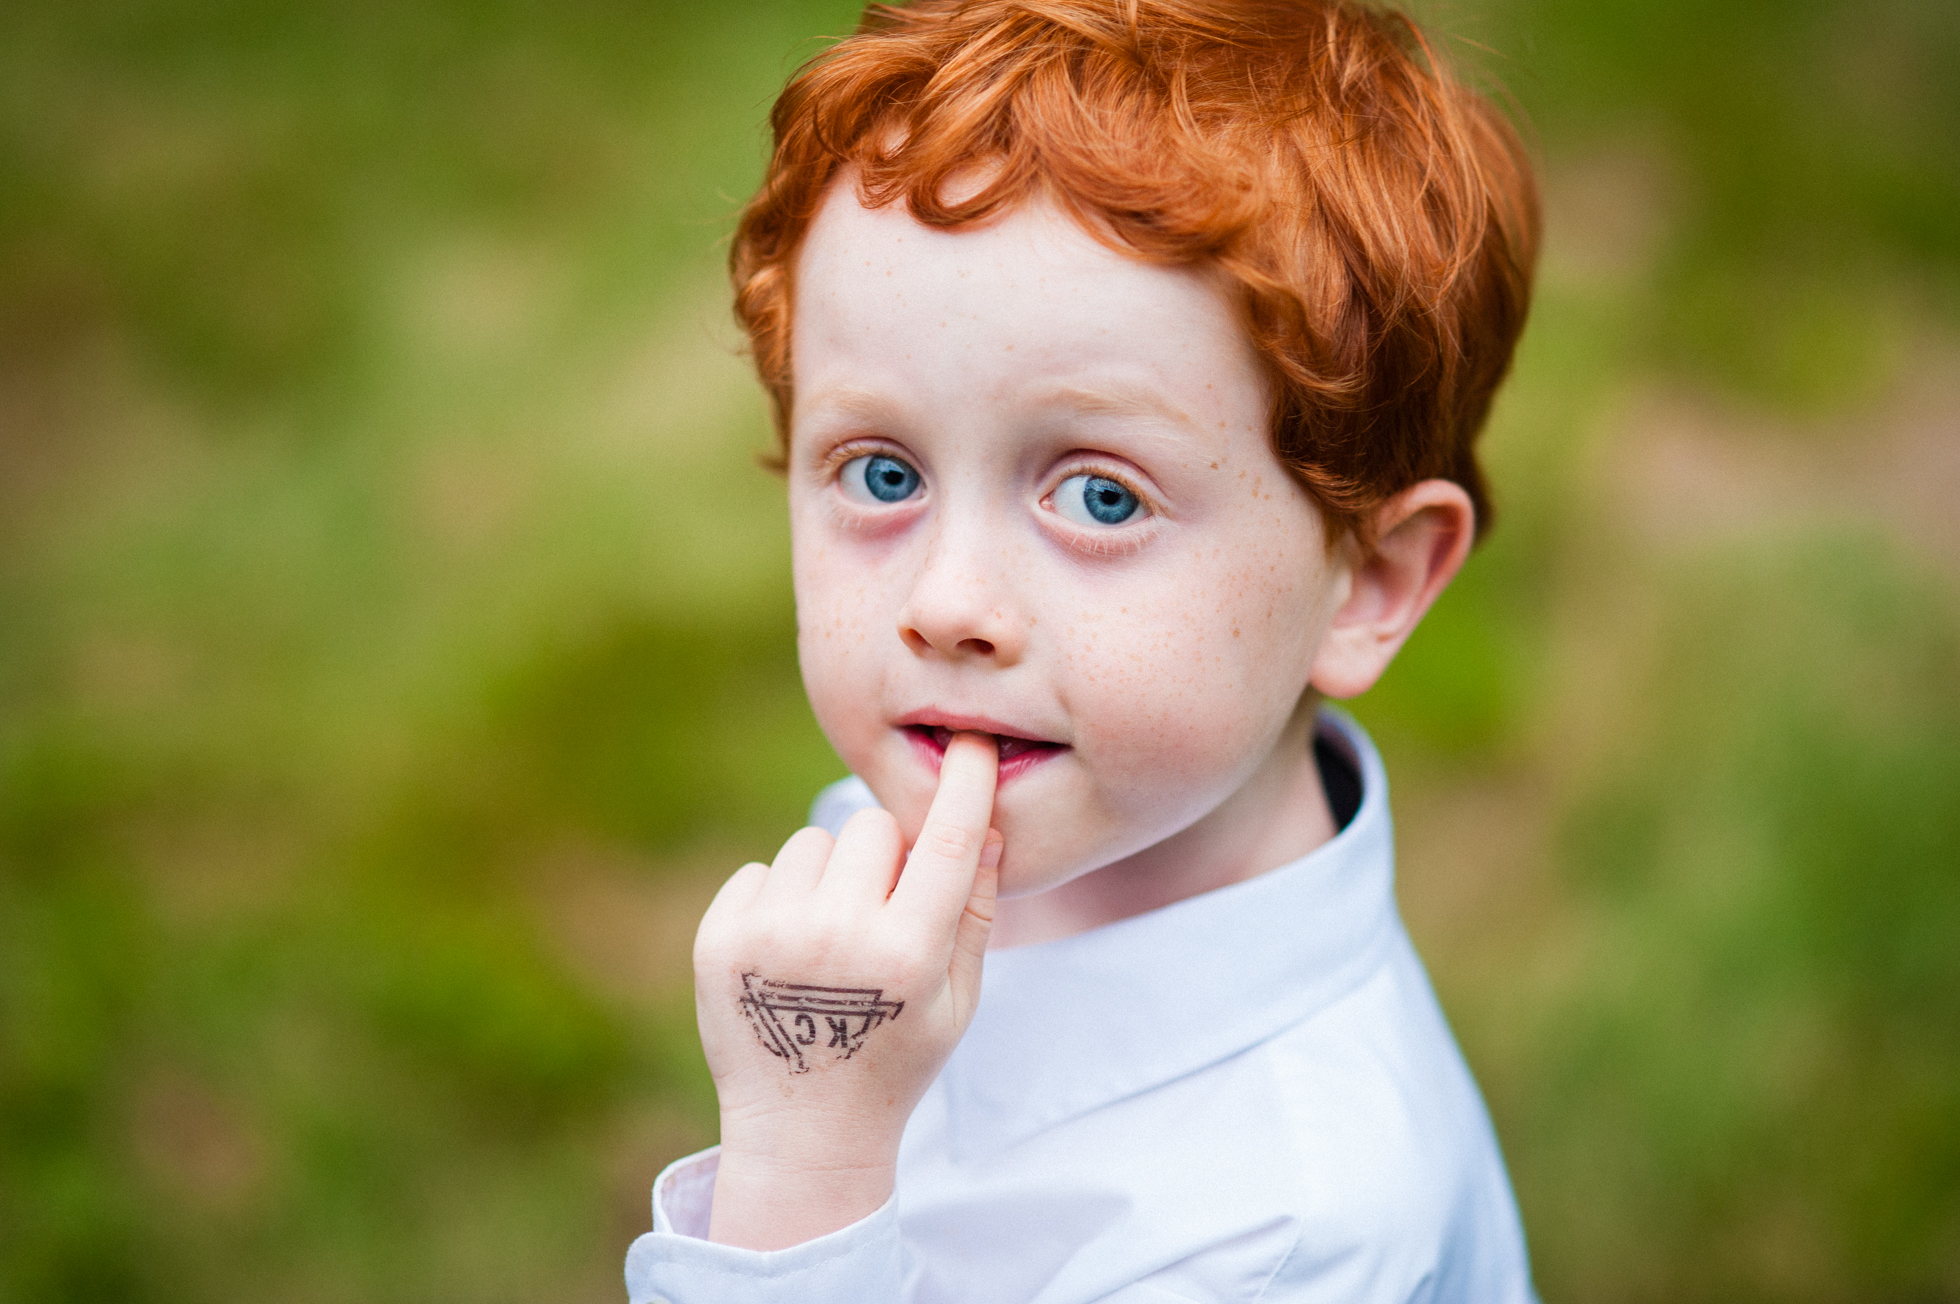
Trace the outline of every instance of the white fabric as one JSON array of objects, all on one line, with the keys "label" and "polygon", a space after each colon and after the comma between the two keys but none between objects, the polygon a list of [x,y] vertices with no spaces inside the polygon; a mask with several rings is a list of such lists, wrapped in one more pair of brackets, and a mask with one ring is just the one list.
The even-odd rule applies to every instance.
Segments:
[{"label": "white fabric", "polygon": [[[716,1159],[712,1149],[669,1166],[654,1187],[655,1230],[632,1245],[625,1274],[633,1304],[1021,1304],[1428,1301],[1522,1304],[1533,1299],[1519,1220],[1489,1120],[1394,908],[1392,838],[1385,776],[1373,745],[1349,718],[1325,711],[1320,730],[1355,760],[1363,782],[1362,807],[1339,836],[1303,859],[1247,881],[1068,939],[988,954],[977,1017],[904,1133],[894,1199],[871,1217],[807,1244],[767,1254],[704,1241]],[[871,796],[849,779],[821,795],[812,816],[833,828]]]}]

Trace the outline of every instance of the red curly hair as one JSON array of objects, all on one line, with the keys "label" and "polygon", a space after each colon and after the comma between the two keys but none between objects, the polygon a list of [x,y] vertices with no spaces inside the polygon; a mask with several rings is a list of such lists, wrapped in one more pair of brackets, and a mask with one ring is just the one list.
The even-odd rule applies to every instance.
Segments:
[{"label": "red curly hair", "polygon": [[[849,167],[867,207],[903,202],[918,222],[947,229],[983,222],[1035,196],[1057,203],[1101,242],[1158,264],[1215,266],[1237,290],[1246,330],[1274,376],[1273,447],[1326,512],[1331,536],[1350,530],[1367,542],[1373,508],[1418,480],[1447,477],[1469,491],[1481,530],[1491,511],[1474,444],[1525,320],[1538,236],[1537,192],[1525,154],[1505,117],[1455,79],[1408,18],[1348,0],[923,0],[905,7],[871,5],[856,33],[812,59],[792,79],[773,110],[774,152],[762,187],[743,213],[730,254],[736,306],[786,445],[792,403],[790,320],[795,256],[831,181]],[[978,169],[980,189],[946,184]]]}]

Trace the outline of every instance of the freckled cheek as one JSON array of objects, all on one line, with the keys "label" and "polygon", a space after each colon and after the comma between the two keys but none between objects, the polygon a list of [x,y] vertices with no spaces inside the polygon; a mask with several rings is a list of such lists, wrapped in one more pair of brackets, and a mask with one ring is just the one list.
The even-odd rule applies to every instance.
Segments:
[{"label": "freckled cheek", "polygon": [[1074,621],[1068,641],[1071,712],[1085,741],[1106,763],[1100,767],[1112,787],[1146,803],[1167,783],[1203,786],[1236,774],[1284,722],[1304,689],[1312,654],[1314,559],[1289,560],[1305,574],[1286,573],[1263,560],[1186,570],[1146,594],[1131,593],[1126,610],[1097,621]]},{"label": "freckled cheek", "polygon": [[1067,648],[1070,712],[1079,735],[1114,787],[1150,789],[1169,779],[1192,779],[1226,764],[1270,709],[1271,691],[1260,691],[1259,681],[1272,673],[1256,663],[1247,646],[1200,604],[1180,599],[1123,613],[1112,620],[1076,626]]},{"label": "freckled cheek", "polygon": [[795,571],[799,658],[806,691],[825,731],[841,751],[854,751],[882,732],[881,693],[884,666],[879,654],[885,641],[877,635],[892,624],[878,603],[883,586],[833,552],[799,554]]}]

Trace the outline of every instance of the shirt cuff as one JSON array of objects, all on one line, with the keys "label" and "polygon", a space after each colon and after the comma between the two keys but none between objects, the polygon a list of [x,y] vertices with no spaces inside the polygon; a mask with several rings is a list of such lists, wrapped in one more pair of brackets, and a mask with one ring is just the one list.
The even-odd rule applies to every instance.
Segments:
[{"label": "shirt cuff", "polygon": [[712,1243],[706,1239],[718,1161],[718,1146],[675,1162],[662,1172],[653,1189],[654,1231],[638,1238],[628,1251],[625,1274],[631,1304],[808,1304],[820,1301],[849,1301],[853,1304],[880,1304],[901,1299],[902,1263],[894,1198],[863,1219],[828,1235],[782,1250],[759,1251]]}]

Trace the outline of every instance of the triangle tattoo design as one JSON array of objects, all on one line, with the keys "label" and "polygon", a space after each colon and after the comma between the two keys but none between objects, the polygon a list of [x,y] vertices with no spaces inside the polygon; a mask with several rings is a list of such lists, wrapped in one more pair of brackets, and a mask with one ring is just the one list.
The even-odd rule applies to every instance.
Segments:
[{"label": "triangle tattoo design", "polygon": [[888,1019],[896,1019],[903,1008],[903,1001],[883,1001],[883,989],[838,988],[764,980],[755,972],[742,974],[744,992],[739,1004],[768,1052],[787,1061],[792,1074],[807,1072],[806,1051],[813,1055],[820,1049],[834,1052],[834,1059],[848,1059],[858,1051],[870,1031]]}]

